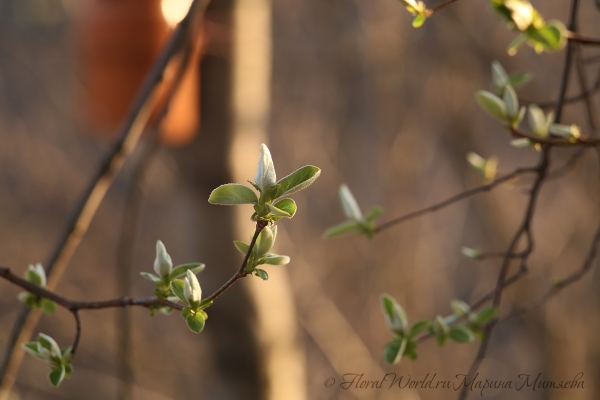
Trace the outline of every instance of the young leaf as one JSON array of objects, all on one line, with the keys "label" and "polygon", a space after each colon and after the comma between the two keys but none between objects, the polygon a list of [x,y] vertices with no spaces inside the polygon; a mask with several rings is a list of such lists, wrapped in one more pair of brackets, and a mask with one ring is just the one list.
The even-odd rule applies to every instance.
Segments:
[{"label": "young leaf", "polygon": [[260,234],[254,248],[257,258],[264,256],[270,250],[274,243],[274,238],[272,230],[268,227],[265,227]]},{"label": "young leaf", "polygon": [[365,220],[369,222],[371,222],[383,214],[384,211],[382,207],[378,206],[375,206],[368,211],[365,216]]},{"label": "young leaf", "polygon": [[213,190],[208,201],[212,204],[224,205],[245,204],[254,204],[258,203],[258,199],[254,191],[241,184],[231,183],[222,185]]},{"label": "young leaf", "polygon": [[244,255],[246,255],[249,249],[249,245],[243,242],[236,240],[233,241],[233,242],[237,250],[241,252]]},{"label": "young leaf", "polygon": [[269,203],[266,203],[266,205],[270,212],[275,215],[281,217],[286,217],[291,218],[292,216],[290,213],[284,210],[280,209],[273,205]]},{"label": "young leaf", "polygon": [[400,341],[396,340],[389,343],[385,346],[384,351],[384,358],[387,363],[392,364],[396,364],[400,361],[406,347],[407,341],[406,337]]},{"label": "young leaf", "polygon": [[266,281],[267,280],[269,279],[268,273],[264,270],[260,269],[256,269],[255,272],[256,276],[257,276]]},{"label": "young leaf", "polygon": [[459,317],[463,317],[461,316],[465,315],[470,312],[471,309],[469,305],[463,301],[461,300],[455,299],[451,301],[451,307],[453,311],[454,316]]},{"label": "young leaf", "polygon": [[415,28],[418,28],[422,26],[426,20],[426,18],[425,14],[421,13],[418,13],[414,18],[412,22],[412,26]]},{"label": "young leaf", "polygon": [[355,220],[362,220],[363,216],[361,211],[354,197],[346,184],[342,184],[339,190],[339,194],[343,209],[345,214],[347,218]]},{"label": "young leaf", "polygon": [[283,199],[274,204],[275,207],[279,210],[281,210],[289,214],[289,218],[293,217],[295,215],[297,208],[295,201],[291,199]]},{"label": "young leaf", "polygon": [[495,319],[499,315],[499,311],[498,308],[494,307],[489,307],[480,311],[475,317],[473,321],[475,323],[481,326],[486,324]]},{"label": "young leaf", "polygon": [[506,111],[509,117],[513,118],[517,116],[519,109],[519,105],[518,98],[514,89],[508,84],[506,84],[504,92],[503,99],[506,106]]},{"label": "young leaf", "polygon": [[501,120],[506,120],[507,113],[506,106],[503,100],[497,96],[489,92],[485,91],[478,91],[476,94],[476,100],[480,105],[488,114]]},{"label": "young leaf", "polygon": [[45,298],[44,298],[42,299],[41,300],[41,306],[43,310],[46,314],[52,314],[55,312],[56,308],[56,304],[52,301]]},{"label": "young leaf", "polygon": [[309,186],[319,177],[321,170],[317,167],[309,165],[300,168],[277,182],[277,191],[273,194],[273,199],[277,199],[283,196],[289,195],[299,191]]},{"label": "young leaf", "polygon": [[537,135],[541,137],[546,137],[548,134],[548,125],[545,113],[543,111],[540,107],[535,104],[531,104],[528,108],[528,120],[531,130]]},{"label": "young leaf", "polygon": [[195,315],[188,315],[186,318],[186,322],[190,330],[191,330],[196,333],[200,333],[203,329],[205,324],[205,320],[204,316],[200,313],[196,313]]},{"label": "young leaf", "polygon": [[532,79],[532,74],[531,74],[527,72],[522,72],[524,73],[519,73],[511,74],[509,77],[509,81],[508,83],[515,89],[526,84],[527,83]]},{"label": "young leaf", "polygon": [[174,294],[183,302],[187,304],[188,302],[185,296],[184,291],[184,281],[182,280],[176,279],[171,282],[171,288]]},{"label": "young leaf", "polygon": [[476,260],[480,258],[481,256],[481,252],[477,249],[472,248],[465,246],[464,245],[461,249],[462,254],[469,258]]},{"label": "young leaf", "polygon": [[153,282],[157,282],[161,281],[161,279],[155,275],[150,273],[144,272],[140,272],[140,275],[147,279],[151,280]]},{"label": "young leaf", "polygon": [[386,322],[389,329],[394,333],[400,335],[404,335],[408,324],[407,320],[406,315],[402,307],[398,304],[394,298],[386,294],[382,294],[380,299],[381,299],[382,306]]},{"label": "young leaf", "polygon": [[25,343],[22,345],[23,349],[32,355],[38,358],[41,358],[39,353],[38,351],[38,347],[37,342],[27,342],[29,343]]},{"label": "young leaf", "polygon": [[505,70],[501,64],[501,63],[497,61],[492,61],[492,81],[495,89],[498,89],[497,94],[502,94],[504,88],[509,82],[509,77]]},{"label": "young leaf", "polygon": [[330,238],[354,231],[358,231],[361,225],[360,221],[350,220],[352,221],[347,221],[332,227],[325,231],[323,235],[324,238]]},{"label": "young leaf", "polygon": [[407,336],[411,338],[428,329],[432,324],[430,320],[423,320],[416,322],[411,328]]},{"label": "young leaf", "polygon": [[448,335],[453,341],[460,343],[468,343],[474,341],[475,337],[472,331],[468,327],[464,326],[459,326],[455,327],[451,327],[449,330]]},{"label": "young leaf", "polygon": [[268,253],[265,256],[260,259],[257,263],[257,265],[265,264],[274,265],[285,265],[289,263],[290,261],[290,257],[284,255],[280,255]]},{"label": "young leaf", "polygon": [[61,364],[61,365],[54,367],[51,371],[49,375],[49,379],[51,383],[54,387],[58,387],[64,378],[66,373],[65,368],[65,366]]},{"label": "young leaf", "polygon": [[187,270],[191,270],[192,274],[197,274],[205,268],[205,264],[201,263],[192,263],[180,265],[174,268],[170,276],[171,280],[179,278],[187,274]]}]

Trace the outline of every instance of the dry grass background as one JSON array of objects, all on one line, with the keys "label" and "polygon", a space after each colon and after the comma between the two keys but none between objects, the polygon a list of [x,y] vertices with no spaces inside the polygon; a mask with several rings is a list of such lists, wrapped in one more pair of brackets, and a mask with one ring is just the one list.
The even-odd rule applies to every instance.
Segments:
[{"label": "dry grass background", "polygon": [[[273,6],[273,59],[269,145],[280,177],[304,164],[321,166],[322,176],[312,188],[296,195],[299,211],[294,220],[283,222],[277,250],[292,257],[288,270],[298,313],[299,340],[305,357],[307,399],[450,399],[457,394],[450,390],[345,390],[323,387],[325,379],[359,371],[369,379],[380,379],[384,370],[423,379],[427,373],[449,380],[467,371],[478,346],[449,344],[440,349],[432,341],[421,344],[418,359],[390,367],[382,362],[382,346],[389,340],[378,301],[380,292],[392,293],[405,308],[412,321],[449,312],[450,299],[475,300],[495,285],[498,261],[472,262],[459,254],[463,245],[496,251],[504,249],[522,217],[526,185],[505,186],[383,232],[371,241],[352,236],[323,241],[320,236],[325,229],[343,219],[336,192],[340,183],[347,183],[362,206],[381,205],[387,210],[381,221],[429,205],[481,183],[464,158],[467,152],[499,156],[501,172],[536,163],[536,153],[509,147],[507,134],[478,108],[472,93],[489,85],[491,60],[500,60],[509,71],[531,71],[536,78],[519,93],[525,99],[550,101],[557,92],[563,53],[538,55],[525,48],[514,58],[504,52],[513,35],[489,12],[486,2],[461,1],[436,15],[418,30],[410,28],[410,17],[398,3],[390,0],[274,1]],[[80,88],[74,56],[72,21],[67,17],[47,25],[25,20],[11,12],[19,1],[1,0],[0,13],[0,263],[22,272],[28,264],[45,259],[87,180],[109,145],[89,133],[77,111]],[[239,310],[233,300],[246,297],[243,280],[213,309],[204,334],[194,337],[177,316],[148,318],[146,309],[133,309],[135,392],[138,399],[242,399],[260,397],[259,355],[252,348],[251,307]],[[207,206],[208,193],[229,174],[209,168],[223,157],[210,138],[228,127],[228,122],[210,119],[210,86],[203,100],[204,131],[190,149],[162,149],[149,171],[133,272],[151,269],[155,239],[161,238],[176,262],[203,261],[209,265],[200,282],[208,293],[236,268],[238,261],[230,242],[232,210]],[[548,379],[567,380],[584,371],[585,390],[490,390],[488,399],[597,399],[600,369],[598,273],[596,269],[544,306],[497,327],[480,374],[487,379],[516,380],[517,374],[541,374]],[[506,292],[502,308],[505,312],[545,291],[553,277],[563,277],[581,265],[598,219],[598,159],[588,150],[571,173],[544,186],[533,223],[536,246],[528,276]],[[73,377],[54,390],[45,381],[46,366],[28,357],[17,380],[20,399],[110,399],[116,396],[119,377],[116,370],[117,310],[83,312],[84,333]],[[117,296],[114,284],[118,233],[132,165],[127,165],[100,209],[57,291],[77,299],[101,299]],[[0,281],[0,347],[4,345],[19,307],[14,298],[19,290]],[[43,317],[39,329],[68,344],[74,334],[72,316],[60,310],[54,317]],[[600,36],[599,12],[591,1],[582,1],[581,30],[592,36]],[[533,2],[547,18],[567,19],[568,1]],[[227,70],[227,60],[212,60],[212,67],[203,70],[203,83]],[[567,106],[563,120],[586,126],[580,106]],[[151,284],[136,277],[131,294],[150,294]],[[555,169],[568,159],[572,150],[555,150],[552,160]],[[579,92],[575,78],[571,80],[570,93]],[[271,312],[282,312],[275,303]]]}]

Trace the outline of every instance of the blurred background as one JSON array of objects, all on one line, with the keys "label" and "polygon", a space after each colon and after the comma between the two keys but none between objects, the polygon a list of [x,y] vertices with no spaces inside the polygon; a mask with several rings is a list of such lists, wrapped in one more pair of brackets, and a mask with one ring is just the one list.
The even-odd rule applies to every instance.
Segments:
[{"label": "blurred background", "polygon": [[[322,168],[322,175],[312,187],[295,195],[299,211],[293,220],[281,221],[275,250],[293,259],[287,267],[268,267],[269,281],[242,279],[210,308],[206,329],[199,335],[192,334],[178,315],[149,317],[148,309],[82,311],[83,333],[72,376],[56,390],[47,383],[47,366],[26,355],[10,398],[14,400],[58,399],[278,399],[454,399],[454,390],[408,389],[340,389],[344,373],[364,373],[364,380],[382,379],[387,371],[422,381],[427,375],[455,382],[455,375],[467,373],[478,344],[437,346],[432,340],[420,345],[418,360],[385,365],[381,350],[390,339],[378,301],[382,291],[393,295],[406,310],[410,321],[450,314],[449,300],[475,301],[495,285],[499,261],[476,262],[461,255],[462,245],[495,252],[505,249],[524,213],[527,178],[385,231],[370,241],[354,235],[323,241],[322,232],[344,219],[337,194],[340,183],[348,184],[364,211],[375,204],[386,208],[382,222],[442,200],[482,182],[464,158],[469,151],[499,158],[500,174],[537,163],[536,151],[511,147],[505,131],[478,108],[472,93],[490,86],[490,61],[499,60],[509,72],[530,71],[535,78],[518,93],[528,101],[549,101],[556,97],[564,53],[537,55],[527,47],[511,58],[505,52],[514,35],[490,12],[488,2],[458,1],[415,30],[403,5],[394,0],[212,0],[205,14],[202,35],[167,116],[157,128],[149,129],[111,187],[56,291],[80,300],[108,299],[122,295],[152,295],[153,285],[139,276],[139,271],[151,271],[157,238],[164,242],[176,265],[196,261],[208,264],[199,277],[204,293],[211,293],[236,271],[243,258],[230,243],[235,239],[245,240],[252,234],[251,206],[217,207],[206,202],[211,190],[223,183],[253,179],[261,141],[269,144],[279,178],[308,163]],[[108,149],[147,70],[190,3],[182,0],[0,0],[0,264],[22,274],[29,264],[46,261],[82,193]],[[483,379],[516,381],[519,373],[550,380],[570,380],[583,371],[585,390],[486,390],[483,397],[494,399],[597,399],[600,393],[599,276],[596,267],[588,275],[542,307],[497,326],[479,376]],[[599,217],[598,159],[588,150],[566,176],[545,183],[533,223],[536,246],[528,276],[505,292],[502,309],[504,313],[544,292],[553,281],[581,267]],[[0,355],[4,354],[10,331],[21,309],[17,287],[0,281]],[[73,316],[60,308],[53,317],[43,316],[36,331],[49,334],[65,347],[74,337]],[[600,37],[599,12],[590,0],[581,3],[580,30],[590,36]],[[567,20],[569,1],[533,2],[545,17]],[[562,121],[579,124],[588,132],[582,105],[569,105]],[[560,168],[573,154],[573,150],[554,150],[553,168]],[[589,82],[595,82],[599,64],[587,63]],[[574,75],[568,93],[580,92]],[[332,376],[337,384],[327,389],[323,383]],[[161,146],[156,150],[153,140],[158,133]]]}]

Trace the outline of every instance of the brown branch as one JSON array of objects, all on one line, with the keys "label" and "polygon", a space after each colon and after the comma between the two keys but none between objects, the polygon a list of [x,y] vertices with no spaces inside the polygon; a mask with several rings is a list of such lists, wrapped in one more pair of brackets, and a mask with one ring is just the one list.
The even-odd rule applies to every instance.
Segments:
[{"label": "brown branch", "polygon": [[248,273],[245,269],[249,258],[258,237],[264,228],[268,225],[268,221],[258,220],[256,223],[256,227],[255,232],[250,243],[248,250],[238,271],[223,285],[212,294],[203,300],[214,301],[218,297],[224,292],[228,289],[238,280],[248,275]]},{"label": "brown branch", "polygon": [[566,36],[569,41],[569,42],[573,42],[578,43],[584,45],[600,46],[600,40],[599,38],[587,37],[571,31],[568,31]]},{"label": "brown branch", "polygon": [[73,311],[72,312],[72,313],[75,319],[76,325],[76,334],[73,345],[72,344],[71,353],[73,357],[74,357],[79,345],[81,334],[81,322],[79,314],[77,310]]},{"label": "brown branch", "polygon": [[167,300],[159,300],[156,296],[140,298],[135,298],[126,296],[108,300],[94,301],[79,301],[70,299],[48,289],[39,286],[16,275],[8,267],[0,267],[0,277],[18,286],[35,295],[52,301],[71,312],[87,309],[97,309],[112,308],[130,306],[142,306],[148,308],[152,306],[166,306],[181,310],[185,307],[183,305],[174,303]]},{"label": "brown branch", "polygon": [[566,139],[558,138],[550,136],[546,137],[535,136],[514,127],[510,127],[509,129],[512,135],[518,138],[525,138],[529,140],[534,143],[537,143],[543,145],[555,147],[594,147],[600,144],[600,139],[594,139],[583,137],[573,138],[572,141]]},{"label": "brown branch", "polygon": [[426,10],[425,14],[428,18],[433,14],[438,11],[458,1],[459,0],[449,0],[435,7]]},{"label": "brown branch", "polygon": [[431,213],[479,193],[489,191],[499,185],[523,174],[536,172],[536,168],[530,168],[520,168],[489,183],[462,192],[458,194],[432,206],[421,209],[407,214],[382,224],[378,226],[374,229],[374,233],[378,233],[393,226],[429,213]]}]

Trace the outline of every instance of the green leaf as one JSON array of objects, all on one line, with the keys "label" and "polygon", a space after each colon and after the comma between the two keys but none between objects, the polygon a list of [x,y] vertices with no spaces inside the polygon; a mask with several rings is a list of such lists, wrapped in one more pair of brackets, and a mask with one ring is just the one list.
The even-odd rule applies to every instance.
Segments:
[{"label": "green leaf", "polygon": [[185,307],[181,312],[181,315],[183,318],[187,318],[188,316],[192,316],[194,315],[194,311],[189,307]]},{"label": "green leaf", "polygon": [[365,216],[365,220],[369,222],[371,222],[383,214],[384,210],[383,208],[379,206],[375,206],[368,211]]},{"label": "green leaf", "polygon": [[36,357],[40,357],[38,350],[37,342],[27,342],[29,343],[24,343],[22,346],[24,350],[25,350],[32,355]]},{"label": "green leaf", "polygon": [[529,125],[532,131],[537,135],[545,138],[548,134],[548,125],[546,116],[544,112],[540,107],[535,104],[531,104],[528,108],[528,119]]},{"label": "green leaf", "polygon": [[482,254],[480,250],[473,248],[465,246],[464,245],[461,249],[461,253],[465,256],[472,259],[476,260],[480,258]]},{"label": "green leaf", "polygon": [[60,365],[53,368],[50,373],[49,376],[50,383],[55,387],[58,387],[64,378],[66,373],[64,365]]},{"label": "green leaf", "polygon": [[171,288],[174,294],[183,302],[187,304],[188,303],[184,293],[184,287],[185,285],[183,280],[175,279],[177,280],[173,280],[171,284]]},{"label": "green leaf", "polygon": [[474,322],[479,325],[482,326],[490,322],[495,319],[496,319],[499,314],[499,311],[497,307],[492,306],[484,309],[479,312],[475,317],[473,321]]},{"label": "green leaf", "polygon": [[340,224],[334,226],[325,231],[323,235],[324,238],[330,238],[354,231],[358,231],[361,225],[360,221],[350,220],[352,221],[347,221]]},{"label": "green leaf", "polygon": [[560,21],[548,21],[544,26],[538,29],[531,27],[526,31],[527,37],[534,42],[542,46],[542,49],[550,52],[558,51],[562,49],[566,43],[566,28]]},{"label": "green leaf", "polygon": [[213,304],[213,301],[208,299],[205,299],[201,301],[199,305],[199,308],[202,309],[206,308]]},{"label": "green leaf", "polygon": [[506,112],[509,117],[513,118],[517,116],[519,109],[519,103],[518,98],[514,89],[508,83],[505,87],[503,98],[506,108]]},{"label": "green leaf", "polygon": [[64,360],[68,360],[68,362],[71,358],[71,356],[72,346],[68,346],[61,350],[61,355]]},{"label": "green leaf", "polygon": [[188,264],[185,264],[175,267],[171,273],[170,278],[171,280],[176,279],[182,277],[187,274],[186,273],[188,269],[195,275],[202,271],[205,267],[205,264],[201,263],[192,263]]},{"label": "green leaf", "polygon": [[257,276],[266,281],[267,280],[269,279],[268,273],[264,270],[260,269],[256,269],[255,272],[256,276]]},{"label": "green leaf", "polygon": [[433,323],[429,320],[423,320],[416,322],[411,328],[407,336],[411,338],[428,329],[432,324]]},{"label": "green leaf", "polygon": [[504,101],[497,96],[492,93],[485,91],[478,91],[476,94],[476,100],[480,105],[488,114],[501,120],[506,120],[507,113],[506,108]]},{"label": "green leaf", "polygon": [[233,241],[233,242],[237,250],[244,255],[246,255],[247,254],[249,249],[249,245],[243,242],[236,240]]},{"label": "green leaf", "polygon": [[513,88],[517,88],[524,85],[529,82],[532,78],[532,74],[531,74],[527,72],[522,72],[524,73],[515,73],[510,75],[509,78],[509,83]]},{"label": "green leaf", "polygon": [[309,186],[319,177],[321,170],[317,167],[309,165],[300,168],[277,182],[277,189],[273,196],[274,199],[297,192]]},{"label": "green leaf", "polygon": [[258,261],[257,265],[265,264],[272,265],[285,265],[289,263],[290,261],[290,257],[283,255],[274,254],[270,253],[268,253]]},{"label": "green leaf", "polygon": [[269,203],[266,203],[266,205],[270,212],[276,216],[285,217],[291,218],[292,216],[291,214],[284,210],[282,210],[273,205]]},{"label": "green leaf", "polygon": [[412,360],[414,360],[418,358],[416,351],[418,347],[418,343],[412,340],[408,340],[403,355],[408,357]]},{"label": "green leaf", "polygon": [[255,182],[248,180],[249,183],[260,193],[262,192],[260,188]]},{"label": "green leaf", "polygon": [[509,82],[509,77],[501,63],[497,61],[492,61],[492,81],[495,88],[498,89],[498,94],[502,94],[504,88]]},{"label": "green leaf", "polygon": [[140,272],[140,275],[147,279],[151,280],[153,282],[160,282],[161,280],[160,278],[153,274],[145,272]]},{"label": "green leaf", "polygon": [[33,269],[28,269],[25,274],[25,279],[30,282],[38,286],[41,286],[42,282],[42,277]]},{"label": "green leaf", "polygon": [[455,299],[451,301],[451,307],[453,311],[454,316],[457,317],[461,317],[465,315],[470,312],[471,308],[467,303],[461,300]]},{"label": "green leaf", "polygon": [[190,330],[194,332],[199,333],[203,330],[205,324],[205,320],[204,316],[200,313],[196,313],[195,315],[190,315],[186,317],[186,322]]},{"label": "green leaf", "polygon": [[254,252],[257,258],[264,256],[272,247],[274,242],[274,238],[272,230],[268,227],[265,227],[260,234],[257,240],[255,245]]},{"label": "green leaf", "polygon": [[426,16],[422,13],[418,13],[420,14],[416,15],[412,22],[412,26],[415,28],[418,28],[422,26],[426,20]]},{"label": "green leaf", "polygon": [[519,36],[510,43],[507,49],[507,53],[512,56],[516,55],[518,51],[519,47],[527,41],[527,37],[523,34],[520,34]]},{"label": "green leaf", "polygon": [[468,343],[474,341],[475,337],[472,331],[468,327],[464,326],[459,326],[455,327],[451,327],[447,335],[454,341],[460,343]]},{"label": "green leaf", "polygon": [[386,294],[382,294],[380,298],[386,322],[389,329],[394,333],[400,335],[404,335],[408,324],[406,315],[402,307],[398,304],[394,298]]},{"label": "green leaf", "polygon": [[283,199],[274,204],[275,207],[279,210],[281,210],[289,214],[289,218],[293,217],[295,215],[297,208],[295,201],[291,199]]},{"label": "green leaf", "polygon": [[386,345],[384,349],[384,358],[387,363],[392,364],[396,364],[400,361],[405,349],[407,343],[407,339],[405,338],[400,341],[396,340],[391,342]]},{"label": "green leaf", "polygon": [[50,315],[54,313],[56,309],[56,304],[52,301],[45,298],[44,297],[41,301],[41,306],[43,310],[46,314],[50,314]]},{"label": "green leaf", "polygon": [[72,374],[74,370],[72,364],[69,363],[65,365],[65,373],[66,371],[65,377],[67,378]]},{"label": "green leaf", "polygon": [[243,204],[255,204],[259,202],[255,192],[246,186],[241,184],[231,183],[229,184],[222,185],[212,191],[208,201],[212,204],[226,205]]}]

